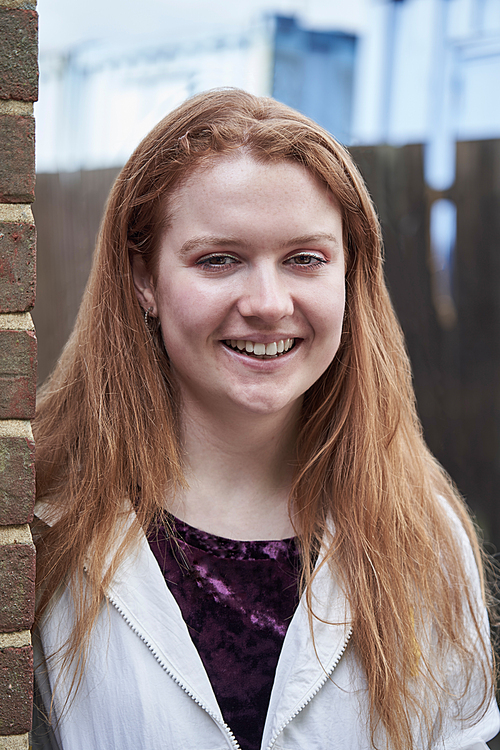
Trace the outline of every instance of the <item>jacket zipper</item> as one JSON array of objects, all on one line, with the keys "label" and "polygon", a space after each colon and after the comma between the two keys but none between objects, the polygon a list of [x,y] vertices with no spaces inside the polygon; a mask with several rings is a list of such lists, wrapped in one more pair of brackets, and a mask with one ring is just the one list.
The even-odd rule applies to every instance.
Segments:
[{"label": "jacket zipper", "polygon": [[324,677],[315,689],[287,720],[282,724],[272,738],[266,749],[267,750],[271,750],[279,736],[288,725],[311,701],[323,686],[338,665],[344,653],[351,638],[353,630],[352,627],[350,627],[344,641],[343,645],[335,660],[328,671],[324,673]]},{"label": "jacket zipper", "polygon": [[221,722],[217,716],[194,695],[182,682],[179,678],[160,658],[153,647],[132,623],[126,614],[112,597],[108,595],[108,599],[131,629],[141,640],[147,647],[155,659],[170,678],[199,706],[208,714],[229,738],[233,750],[242,750],[229,726],[225,722]]}]

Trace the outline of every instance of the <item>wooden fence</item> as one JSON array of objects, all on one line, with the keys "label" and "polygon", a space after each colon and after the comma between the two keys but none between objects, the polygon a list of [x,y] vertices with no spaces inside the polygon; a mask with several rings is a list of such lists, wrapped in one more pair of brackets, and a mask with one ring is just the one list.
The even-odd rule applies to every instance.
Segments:
[{"label": "wooden fence", "polygon": [[[393,302],[405,332],[413,369],[419,411],[428,444],[467,498],[487,536],[500,549],[500,275],[500,140],[459,143],[457,147],[457,173],[454,187],[445,195],[437,195],[424,186],[422,146],[414,145],[397,148],[386,146],[352,148],[352,152],[364,176],[382,220],[386,257],[386,274]],[[38,176],[34,210],[38,233],[38,293],[34,316],[39,342],[39,379],[47,376],[72,328],[89,270],[94,243],[107,194],[118,170]],[[445,196],[456,203],[458,227],[453,276],[454,318],[443,316],[436,293],[436,280],[430,251],[429,218],[432,201]]]}]

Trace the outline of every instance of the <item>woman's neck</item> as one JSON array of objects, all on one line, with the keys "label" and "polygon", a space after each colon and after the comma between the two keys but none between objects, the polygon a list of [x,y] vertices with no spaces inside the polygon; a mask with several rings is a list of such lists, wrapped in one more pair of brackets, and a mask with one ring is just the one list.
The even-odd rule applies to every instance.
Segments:
[{"label": "woman's neck", "polygon": [[189,408],[184,410],[182,428],[186,462],[186,477],[189,487],[175,499],[170,509],[173,513],[190,525],[224,537],[247,540],[286,538],[293,535],[294,531],[289,517],[288,502],[293,474],[297,428],[300,404],[296,404],[285,413],[268,415],[248,414],[241,415],[205,413],[201,409]]}]

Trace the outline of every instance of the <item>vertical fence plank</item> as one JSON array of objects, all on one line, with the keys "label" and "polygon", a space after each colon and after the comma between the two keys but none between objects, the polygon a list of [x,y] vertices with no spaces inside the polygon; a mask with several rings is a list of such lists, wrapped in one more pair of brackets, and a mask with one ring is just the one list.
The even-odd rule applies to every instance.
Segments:
[{"label": "vertical fence plank", "polygon": [[446,196],[457,205],[457,241],[454,260],[453,293],[457,314],[456,323],[448,328],[441,324],[433,299],[433,273],[430,255],[429,214],[433,194],[425,186],[423,176],[423,153],[421,146],[352,148],[352,152],[366,180],[382,221],[386,259],[385,271],[393,302],[404,331],[412,364],[418,408],[428,444],[465,496],[489,539],[500,549],[500,506],[498,499],[500,480],[500,210],[500,140],[458,143],[456,183]]},{"label": "vertical fence plank", "polygon": [[460,410],[461,420],[457,453],[459,464],[456,471],[457,482],[488,527],[490,535],[500,549],[500,386],[500,140],[458,143],[457,152],[457,178],[452,194],[456,202],[458,230],[457,237],[455,291],[459,319],[458,366],[460,382]]},{"label": "vertical fence plank", "polygon": [[38,295],[37,304],[33,314],[39,343],[39,382],[43,382],[52,369],[73,327],[89,272],[96,239],[105,203],[118,168],[92,171],[61,174],[40,174],[37,179],[36,198],[33,210],[37,224],[38,240]]}]

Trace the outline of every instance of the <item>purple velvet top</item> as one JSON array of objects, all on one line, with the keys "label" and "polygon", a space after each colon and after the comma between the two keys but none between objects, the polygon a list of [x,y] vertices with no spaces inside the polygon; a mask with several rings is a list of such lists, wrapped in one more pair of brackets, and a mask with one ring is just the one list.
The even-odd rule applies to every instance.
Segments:
[{"label": "purple velvet top", "polygon": [[259,750],[276,667],[285,634],[298,602],[299,553],[294,539],[245,542],[218,537],[196,529],[174,518],[173,522],[174,536],[169,538],[163,526],[151,530],[148,535],[149,543],[163,573],[168,586],[178,604],[209,677],[225,721],[230,726],[243,750]]}]

